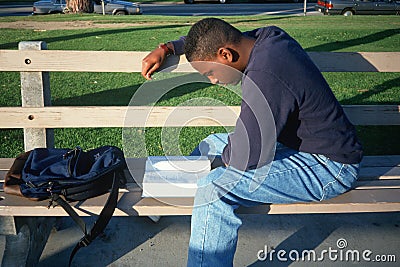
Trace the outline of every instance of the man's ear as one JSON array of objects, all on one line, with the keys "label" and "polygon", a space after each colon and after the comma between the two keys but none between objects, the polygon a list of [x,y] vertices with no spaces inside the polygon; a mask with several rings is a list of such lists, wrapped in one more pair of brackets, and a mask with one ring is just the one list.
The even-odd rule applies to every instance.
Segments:
[{"label": "man's ear", "polygon": [[234,61],[233,60],[233,56],[230,49],[229,49],[225,47],[222,47],[218,49],[217,56],[220,60],[230,62]]},{"label": "man's ear", "polygon": [[231,63],[232,63],[236,62],[239,58],[239,55],[236,50],[235,50],[231,48],[226,47],[222,47],[218,49],[217,57],[218,56],[221,60],[227,61]]}]

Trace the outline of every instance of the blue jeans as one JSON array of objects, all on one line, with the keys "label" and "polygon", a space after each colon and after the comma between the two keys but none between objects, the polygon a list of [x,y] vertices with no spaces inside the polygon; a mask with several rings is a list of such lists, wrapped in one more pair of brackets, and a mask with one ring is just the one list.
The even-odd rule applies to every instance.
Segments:
[{"label": "blue jeans", "polygon": [[[349,190],[358,177],[359,164],[344,164],[335,162],[322,155],[312,154],[297,151],[286,147],[278,143],[273,163],[257,169],[245,171],[241,171],[231,167],[219,167],[214,169],[205,177],[199,180],[193,208],[188,256],[188,266],[209,266],[213,267],[232,266],[237,243],[238,231],[242,223],[241,219],[234,212],[240,206],[250,207],[266,203],[286,203],[320,201],[335,197]],[[192,155],[220,156],[227,142],[227,134],[215,134],[209,136],[201,142]],[[257,186],[253,186],[254,181],[258,181]]]}]

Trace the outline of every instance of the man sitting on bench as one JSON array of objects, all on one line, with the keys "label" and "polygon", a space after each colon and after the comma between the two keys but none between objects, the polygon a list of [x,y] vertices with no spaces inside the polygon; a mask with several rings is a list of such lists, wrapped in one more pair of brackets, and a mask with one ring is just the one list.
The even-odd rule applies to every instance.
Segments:
[{"label": "man sitting on bench", "polygon": [[335,197],[349,190],[356,181],[362,156],[362,148],[353,125],[349,121],[322,74],[299,44],[280,28],[272,26],[243,33],[223,20],[208,17],[194,24],[186,37],[160,46],[143,59],[142,75],[149,80],[153,72],[161,65],[168,54],[173,53],[179,55],[185,53],[186,57],[193,67],[215,84],[237,83],[241,81],[242,95],[241,111],[233,133],[209,135],[192,154],[200,154],[222,159],[223,165],[212,170],[209,175],[199,181],[192,214],[191,233],[188,256],[188,266],[232,266],[237,243],[238,230],[242,223],[234,211],[240,206],[253,206],[265,203],[285,203],[319,201]]}]

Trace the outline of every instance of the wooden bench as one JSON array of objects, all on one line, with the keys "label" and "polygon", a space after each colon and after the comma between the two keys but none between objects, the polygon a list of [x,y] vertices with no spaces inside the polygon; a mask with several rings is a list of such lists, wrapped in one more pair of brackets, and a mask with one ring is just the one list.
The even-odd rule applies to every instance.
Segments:
[{"label": "wooden bench", "polygon": [[[46,50],[46,44],[42,42],[21,42],[18,50],[0,50],[0,71],[21,71],[22,107],[0,107],[1,118],[0,129],[24,128],[25,151],[37,147],[53,146],[53,128],[123,127],[127,106],[51,107],[50,94],[49,72],[141,72],[141,59],[149,52],[99,51],[56,51]],[[238,209],[242,213],[295,214],[312,213],[352,213],[375,212],[400,212],[400,155],[385,155],[383,156],[367,156],[363,159],[360,178],[353,190],[332,200],[312,203],[280,204],[264,205],[254,208]],[[6,248],[3,258],[4,267],[13,263],[38,262],[54,220],[54,216],[66,216],[64,210],[58,207],[47,210],[47,202],[33,202],[5,194],[0,191],[0,234],[6,235]],[[176,215],[191,215],[193,198],[171,198],[165,199],[141,198],[141,187],[132,179],[132,174],[137,181],[143,178],[145,159],[128,158],[131,171],[127,173],[129,183],[126,189],[121,190],[118,205],[114,216],[151,216],[155,221],[159,216]],[[356,53],[310,52],[310,55],[322,72],[400,72],[400,53],[394,52]],[[134,122],[136,126],[164,127],[166,119],[172,110],[181,114],[192,114],[203,119],[191,121],[191,126],[234,126],[236,118],[224,108],[214,106],[192,107],[154,107],[145,125],[142,118]],[[355,125],[400,125],[400,105],[346,105],[343,109]],[[79,215],[88,216],[99,213],[107,197],[106,195],[73,204]],[[14,159],[0,159],[0,177],[3,177]],[[164,67],[185,62],[184,57],[170,56]],[[177,67],[174,71],[193,72],[194,69]],[[137,110],[138,114],[147,108],[140,106],[128,108]],[[240,107],[230,107],[238,115]],[[167,126],[183,126],[176,122],[172,122]],[[27,252],[21,247],[30,248]]]}]

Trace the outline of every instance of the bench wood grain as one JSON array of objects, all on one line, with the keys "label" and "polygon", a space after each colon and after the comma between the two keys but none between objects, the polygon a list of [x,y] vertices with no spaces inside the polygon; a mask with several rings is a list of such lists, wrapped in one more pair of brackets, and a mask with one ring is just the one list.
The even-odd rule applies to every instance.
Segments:
[{"label": "bench wood grain", "polygon": [[[318,213],[347,213],[370,212],[391,212],[400,210],[400,156],[367,156],[363,159],[360,177],[353,190],[338,197],[327,201],[307,203],[279,204],[264,205],[253,208],[241,208],[238,212],[247,214],[251,213],[260,214],[264,213],[273,214]],[[132,169],[127,175],[130,179],[126,189],[120,189],[118,207],[113,216],[146,216],[187,215],[191,214],[193,198],[141,198],[142,192],[140,186],[134,181],[140,181],[144,172],[144,165],[145,159],[133,159],[128,159],[128,164]],[[0,191],[0,216],[67,216],[62,208],[46,208],[48,201],[34,202],[19,197],[7,195]],[[81,216],[89,216],[95,214],[99,214],[105,202],[107,194],[81,203],[73,203],[76,210]],[[6,172],[12,162],[12,159],[0,159],[0,168],[2,173]],[[136,176],[134,180],[130,174]],[[375,166],[378,161],[380,166]]]}]

